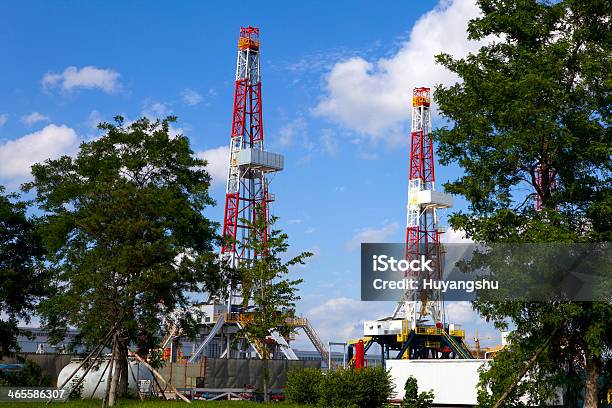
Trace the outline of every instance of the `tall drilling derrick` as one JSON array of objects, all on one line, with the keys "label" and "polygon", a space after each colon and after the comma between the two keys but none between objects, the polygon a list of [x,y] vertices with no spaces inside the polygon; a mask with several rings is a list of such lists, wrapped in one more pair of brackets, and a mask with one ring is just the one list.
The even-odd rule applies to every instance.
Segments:
[{"label": "tall drilling derrick", "polygon": [[[225,239],[220,250],[220,258],[228,263],[231,268],[249,267],[259,254],[253,253],[248,244],[256,232],[250,226],[259,217],[263,217],[268,226],[270,211],[269,205],[275,198],[269,193],[267,175],[283,169],[284,160],[282,155],[266,151],[264,147],[264,134],[262,108],[262,91],[260,69],[260,46],[259,29],[251,26],[241,28],[239,34],[230,143],[230,150],[222,235]],[[240,282],[229,282],[229,295],[227,299],[215,299],[211,302],[199,305],[203,327],[200,340],[189,357],[192,362],[202,357],[241,358],[262,357],[260,345],[247,339],[236,337],[241,328],[252,319],[250,299],[242,297]],[[276,345],[271,358],[299,359],[289,345],[289,339],[274,331],[268,340]],[[288,319],[287,324],[304,330],[326,362],[328,357],[327,351],[306,318],[302,318]],[[258,239],[268,240],[269,226]]]},{"label": "tall drilling derrick", "polygon": [[[434,155],[433,142],[431,137],[430,88],[421,87],[413,89],[412,110],[412,121],[410,137],[410,149],[405,257],[408,261],[424,259],[430,261],[431,271],[418,272],[405,278],[442,280],[442,250],[437,210],[452,207],[452,199],[450,195],[436,191],[435,184]],[[464,343],[465,332],[459,329],[458,325],[448,324],[445,320],[442,294],[438,290],[410,289],[405,292],[399,301],[392,316],[376,320],[364,322],[364,334],[368,342],[376,342],[382,347],[383,360],[390,357],[390,350],[398,350],[396,358],[471,358],[471,354]]]},{"label": "tall drilling derrick", "polygon": [[[441,279],[441,254],[439,222],[437,212],[438,208],[448,208],[452,206],[452,200],[450,196],[435,191],[434,149],[431,135],[430,88],[414,88],[413,95],[408,190],[407,220],[406,235],[406,259],[410,261],[419,259],[423,256],[431,262],[433,272],[413,277],[425,279]],[[442,299],[440,291],[415,291],[406,292],[404,297],[398,304],[394,313],[394,317],[402,317],[410,322],[410,327],[414,328],[417,324],[425,322],[428,318],[435,324],[444,322]]]},{"label": "tall drilling derrick", "polygon": [[[227,239],[221,249],[221,257],[229,261],[230,265],[235,267],[242,263],[249,263],[255,255],[245,245],[253,232],[243,220],[253,222],[258,215],[257,207],[261,207],[261,215],[268,220],[268,205],[273,199],[268,193],[267,173],[279,171],[283,166],[283,156],[264,151],[264,140],[259,52],[260,48],[259,29],[252,27],[240,28],[237,60],[233,110],[230,143],[230,153],[222,235]],[[267,237],[267,229],[260,238],[265,241]]]}]

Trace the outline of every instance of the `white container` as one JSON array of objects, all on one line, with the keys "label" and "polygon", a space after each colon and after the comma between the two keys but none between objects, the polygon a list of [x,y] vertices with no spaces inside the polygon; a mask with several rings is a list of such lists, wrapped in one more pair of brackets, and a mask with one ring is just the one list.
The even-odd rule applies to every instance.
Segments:
[{"label": "white container", "polygon": [[489,360],[477,359],[462,360],[458,359],[438,360],[391,360],[386,360],[386,366],[390,371],[394,387],[394,399],[403,399],[406,380],[411,376],[416,377],[419,392],[432,390],[435,397],[433,403],[437,405],[477,405],[477,386],[479,379],[478,369]]},{"label": "white container", "polygon": [[392,335],[402,334],[402,327],[403,319],[382,319],[378,320],[364,321],[364,336]]}]

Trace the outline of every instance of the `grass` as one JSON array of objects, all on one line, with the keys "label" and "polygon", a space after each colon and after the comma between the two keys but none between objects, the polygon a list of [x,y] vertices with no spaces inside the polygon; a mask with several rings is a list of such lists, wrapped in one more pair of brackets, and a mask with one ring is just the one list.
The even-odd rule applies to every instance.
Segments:
[{"label": "grass", "polygon": [[[166,401],[153,399],[144,401],[128,399],[124,399],[118,401],[115,407],[120,408],[204,408],[208,407],[215,408],[250,408],[261,407],[264,405],[259,403],[244,401],[194,401],[190,404],[180,401]],[[101,407],[101,400],[72,400],[65,403],[54,403],[46,406],[52,408],[97,408]],[[15,403],[2,403],[1,408],[15,407],[16,408],[45,408],[45,402],[17,402]],[[304,408],[304,406],[282,402],[283,403],[272,403],[270,407],[287,408]]]}]

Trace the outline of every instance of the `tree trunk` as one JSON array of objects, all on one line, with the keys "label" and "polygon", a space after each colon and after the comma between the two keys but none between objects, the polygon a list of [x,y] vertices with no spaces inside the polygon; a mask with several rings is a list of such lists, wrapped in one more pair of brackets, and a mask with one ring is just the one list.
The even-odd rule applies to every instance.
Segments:
[{"label": "tree trunk", "polygon": [[573,358],[570,358],[568,366],[567,375],[568,380],[569,378],[569,383],[563,395],[563,403],[564,407],[571,408],[578,408],[578,401],[581,390],[577,388],[577,374],[575,369],[574,364]]},{"label": "tree trunk", "polygon": [[124,340],[120,339],[118,343],[117,363],[117,367],[120,373],[118,382],[117,391],[117,397],[124,397],[127,395],[128,387],[128,369],[127,350],[127,346]]},{"label": "tree trunk", "polygon": [[116,337],[113,343],[113,362],[114,368],[111,382],[108,402],[108,406],[111,407],[115,405],[117,394],[117,390],[119,379],[121,372],[120,365],[118,359],[120,353],[119,350],[119,343]]},{"label": "tree trunk", "polygon": [[[525,375],[530,368],[535,362],[539,356],[546,348],[552,339],[557,333],[560,330],[561,326],[559,326],[552,332],[543,344],[539,347],[531,358],[524,367],[520,370],[518,374],[512,382],[493,406],[493,408],[500,408],[501,406],[521,380]],[[589,408],[585,406],[584,408]]]},{"label": "tree trunk", "polygon": [[264,402],[268,403],[270,400],[268,389],[269,372],[268,365],[268,360],[267,355],[264,359],[263,363],[264,367],[263,389],[264,397]]},{"label": "tree trunk", "polygon": [[114,362],[116,355],[115,350],[116,352],[115,344],[116,336],[116,332],[113,336],[113,340],[111,348],[111,357],[108,364],[108,373],[107,377],[104,397],[102,403],[102,408],[106,408],[109,401],[110,391],[112,380],[112,373],[114,370]]},{"label": "tree trunk", "polygon": [[596,357],[589,353],[586,358],[585,375],[585,379],[584,408],[598,408],[598,394],[600,375],[600,368]]}]

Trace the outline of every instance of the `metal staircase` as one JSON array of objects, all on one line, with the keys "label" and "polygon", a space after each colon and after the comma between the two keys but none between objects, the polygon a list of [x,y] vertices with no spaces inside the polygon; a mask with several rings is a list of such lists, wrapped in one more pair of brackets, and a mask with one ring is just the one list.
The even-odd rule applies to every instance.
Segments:
[{"label": "metal staircase", "polygon": [[178,333],[178,327],[175,323],[171,323],[169,330],[167,331],[160,344],[160,349],[164,350],[172,340]]},{"label": "metal staircase", "polygon": [[[320,354],[322,358],[326,363],[329,362],[329,358],[330,356],[329,352],[320,339],[318,335],[310,323],[306,318],[303,318],[304,322],[303,329],[309,339],[315,347]],[[332,365],[336,365],[335,364],[332,360]]]},{"label": "metal staircase", "polygon": [[445,330],[441,330],[441,334],[444,339],[448,344],[450,348],[460,356],[465,359],[472,359],[473,357],[470,352],[466,347],[463,342],[458,342],[454,337],[449,335]]},{"label": "metal staircase", "polygon": [[194,352],[190,359],[191,362],[197,361],[199,357],[206,347],[215,336],[221,328],[225,322],[225,316],[220,314],[215,324],[212,328],[210,332],[201,344],[197,348]]},{"label": "metal staircase", "polygon": [[288,360],[297,360],[299,359],[293,350],[289,345],[285,338],[276,331],[271,332],[271,336],[280,346],[281,350],[287,359]]}]

